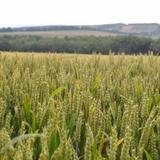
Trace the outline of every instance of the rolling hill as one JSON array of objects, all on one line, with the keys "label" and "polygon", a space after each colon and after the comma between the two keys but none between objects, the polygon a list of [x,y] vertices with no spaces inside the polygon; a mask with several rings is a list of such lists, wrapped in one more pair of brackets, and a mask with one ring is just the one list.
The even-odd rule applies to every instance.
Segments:
[{"label": "rolling hill", "polygon": [[[22,27],[12,28],[2,28],[1,27],[0,32],[4,33],[9,32],[17,32],[17,34],[20,33],[24,32],[32,34],[33,32],[42,33],[51,31],[54,33],[61,31],[58,33],[63,33],[63,35],[70,35],[70,33],[77,36],[77,35],[81,35],[80,36],[87,33],[88,30],[89,34],[86,35],[96,35],[96,33],[99,33],[97,34],[98,36],[115,35],[129,35],[142,36],[154,38],[159,38],[160,36],[160,24],[154,23],[139,23],[131,24],[115,23],[117,24],[112,24],[94,25],[72,25],[68,26],[64,25],[59,25],[41,26]],[[76,32],[79,31],[81,32]]]}]

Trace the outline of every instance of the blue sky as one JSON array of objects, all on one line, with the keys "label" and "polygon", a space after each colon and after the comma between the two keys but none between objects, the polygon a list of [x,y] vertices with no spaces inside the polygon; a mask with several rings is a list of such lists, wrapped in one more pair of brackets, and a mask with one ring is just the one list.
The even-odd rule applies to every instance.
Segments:
[{"label": "blue sky", "polygon": [[17,26],[44,25],[55,25],[62,24],[66,25],[89,24],[97,24],[118,23],[120,22],[125,23],[150,23],[154,22],[156,23],[160,23],[160,9],[159,11],[160,1],[158,0],[0,0],[0,27],[6,27],[10,26],[13,27]]}]

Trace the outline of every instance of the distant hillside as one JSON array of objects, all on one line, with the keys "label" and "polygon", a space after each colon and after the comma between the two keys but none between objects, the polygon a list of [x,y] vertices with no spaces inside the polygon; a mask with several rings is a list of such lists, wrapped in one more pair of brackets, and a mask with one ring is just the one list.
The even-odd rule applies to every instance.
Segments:
[{"label": "distant hillside", "polygon": [[47,38],[51,38],[58,37],[56,38],[72,37],[90,37],[88,36],[100,37],[113,36],[122,35],[120,34],[110,32],[102,31],[83,30],[58,30],[56,31],[27,31],[23,32],[25,31],[17,32],[19,31],[15,32],[0,32],[0,36],[35,36]]},{"label": "distant hillside", "polygon": [[28,27],[10,28],[2,28],[1,27],[0,32],[24,32],[41,31],[75,31],[79,30],[92,31],[107,32],[111,33],[125,35],[134,35],[150,37],[156,38],[160,38],[160,24],[154,23],[130,24],[116,23],[118,24],[113,24],[95,25],[74,25],[70,26],[60,25],[42,26]]}]

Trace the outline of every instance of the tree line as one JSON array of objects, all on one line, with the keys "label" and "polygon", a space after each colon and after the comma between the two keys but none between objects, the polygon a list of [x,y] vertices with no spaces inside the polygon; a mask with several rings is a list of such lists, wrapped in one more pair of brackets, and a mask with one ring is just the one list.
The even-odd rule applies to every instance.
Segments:
[{"label": "tree line", "polygon": [[7,35],[3,35],[5,36],[0,36],[0,51],[15,51],[36,52],[51,52],[64,53],[62,52],[71,53],[85,53],[83,54],[98,53],[106,54],[111,51],[115,53],[115,54],[123,52],[130,54],[146,53],[149,51],[153,51],[154,54],[159,54],[160,52],[160,39],[156,39],[156,40],[149,38],[130,36],[118,36],[112,37],[114,36],[102,37],[87,36],[83,37],[80,36],[76,37],[66,37],[62,38],[58,37],[52,37],[54,38],[36,36],[24,35],[17,35],[13,36]]}]

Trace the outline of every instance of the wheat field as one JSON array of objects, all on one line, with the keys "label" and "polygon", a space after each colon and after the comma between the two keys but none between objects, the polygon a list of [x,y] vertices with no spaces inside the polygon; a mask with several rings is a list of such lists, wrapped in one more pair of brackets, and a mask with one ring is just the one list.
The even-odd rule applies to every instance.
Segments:
[{"label": "wheat field", "polygon": [[138,56],[116,55],[111,54],[107,56],[98,55],[52,54],[14,53],[0,53],[0,160],[160,160],[160,57],[149,55],[144,56],[140,55]]}]

